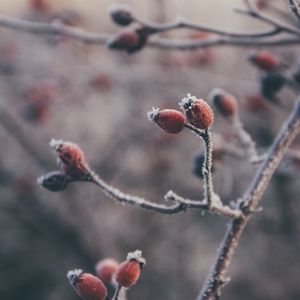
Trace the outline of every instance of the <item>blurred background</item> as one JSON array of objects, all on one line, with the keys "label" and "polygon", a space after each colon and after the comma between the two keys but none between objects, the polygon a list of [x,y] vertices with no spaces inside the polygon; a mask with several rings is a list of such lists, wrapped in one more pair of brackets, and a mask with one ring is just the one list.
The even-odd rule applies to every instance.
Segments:
[{"label": "blurred background", "polygon": [[[52,137],[78,143],[83,150],[90,165],[103,179],[126,192],[138,195],[157,202],[163,202],[163,196],[170,188],[184,197],[202,199],[202,182],[197,173],[197,156],[204,151],[199,140],[187,132],[174,136],[168,135],[147,120],[146,113],[152,106],[178,109],[178,103],[188,92],[205,99],[214,87],[221,87],[236,95],[239,102],[241,118],[258,146],[260,154],[270,144],[295,101],[296,93],[285,88],[280,94],[280,106],[272,104],[259,96],[259,73],[246,61],[250,49],[214,48],[190,52],[168,51],[146,48],[133,55],[109,50],[101,45],[87,45],[65,37],[29,34],[0,28],[0,140],[0,299],[15,300],[23,299],[38,300],[78,299],[66,280],[66,272],[76,267],[93,273],[97,260],[110,257],[123,261],[128,251],[142,249],[147,262],[139,283],[130,290],[128,299],[195,299],[206,277],[226,228],[227,221],[219,217],[192,211],[171,216],[161,215],[128,206],[122,206],[109,199],[96,187],[87,183],[72,184],[68,189],[60,193],[52,193],[42,189],[36,183],[37,177],[56,168],[55,155],[47,144]],[[255,215],[244,234],[230,269],[231,283],[224,290],[222,299],[267,300],[300,299],[299,220],[299,187],[300,162],[285,159],[272,181],[263,200],[264,212]],[[120,29],[111,22],[106,12],[108,7],[116,1],[90,0],[62,1],[0,0],[0,13],[29,20],[47,22],[58,18],[68,25],[96,32],[116,32]],[[195,0],[180,1],[176,0],[128,1],[119,2],[131,5],[138,15],[152,21],[167,22],[180,15],[192,20],[238,31],[263,28],[262,24],[231,12],[234,6],[242,5],[241,1]],[[216,190],[227,204],[242,195],[257,168],[244,159],[236,158],[222,153],[223,142],[238,145],[234,129],[216,113],[213,129],[215,149],[219,150],[214,163],[214,180]],[[274,0],[265,12],[292,23],[292,17],[287,8],[287,1]],[[285,59],[292,68],[297,65],[299,47],[273,48],[274,53]],[[190,38],[206,38],[207,34],[199,34],[186,30],[163,35]],[[299,139],[292,146],[300,150]]]}]

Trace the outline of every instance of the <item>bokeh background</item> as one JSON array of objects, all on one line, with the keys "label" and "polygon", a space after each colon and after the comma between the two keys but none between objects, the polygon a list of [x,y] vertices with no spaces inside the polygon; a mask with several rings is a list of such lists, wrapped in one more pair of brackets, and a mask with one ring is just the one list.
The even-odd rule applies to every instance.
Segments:
[{"label": "bokeh background", "polygon": [[[78,143],[85,153],[89,163],[105,180],[127,192],[145,197],[157,202],[163,202],[163,196],[170,188],[187,198],[200,199],[202,194],[202,181],[194,173],[194,158],[204,150],[198,140],[187,132],[174,136],[167,135],[146,119],[146,112],[153,106],[163,108],[178,108],[178,102],[189,92],[205,99],[214,87],[222,87],[237,96],[242,120],[258,145],[261,154],[271,142],[292,106],[297,94],[286,89],[280,93],[281,106],[254,97],[259,93],[259,73],[246,61],[249,49],[219,48],[188,52],[166,51],[147,48],[133,55],[110,51],[102,45],[86,45],[68,38],[53,36],[39,36],[0,28],[0,53],[0,242],[0,299],[15,300],[39,300],[78,299],[66,279],[68,269],[80,268],[93,273],[95,263],[102,258],[112,257],[122,262],[129,250],[142,249],[148,262],[140,281],[129,293],[129,299],[195,299],[214,259],[219,244],[226,229],[226,219],[193,211],[171,216],[160,215],[133,207],[119,205],[102,194],[95,186],[85,183],[74,184],[61,193],[52,193],[42,189],[35,183],[38,176],[56,168],[55,155],[47,144],[52,137]],[[285,159],[273,179],[263,201],[264,211],[255,216],[246,230],[230,268],[231,283],[224,290],[222,299],[267,300],[300,299],[299,220],[299,179],[300,163]],[[0,13],[30,20],[48,22],[57,18],[70,25],[97,32],[116,32],[119,28],[113,25],[106,12],[112,1],[94,0],[48,0],[40,10],[28,0],[0,0]],[[242,5],[241,1],[195,0],[182,1],[178,0],[128,1],[121,2],[131,5],[139,16],[158,22],[172,21],[178,14],[196,21],[235,30],[251,30],[262,28],[262,25],[232,12],[233,6]],[[217,191],[227,203],[240,197],[257,168],[245,160],[222,154],[215,162],[214,179]],[[234,131],[228,123],[216,113],[213,129],[215,147],[222,148],[222,142],[238,145]],[[297,64],[299,46],[271,49],[294,68]],[[265,12],[292,22],[286,1],[273,0],[271,9]],[[185,30],[164,35],[190,38],[206,38]],[[299,139],[292,147],[300,147]]]}]

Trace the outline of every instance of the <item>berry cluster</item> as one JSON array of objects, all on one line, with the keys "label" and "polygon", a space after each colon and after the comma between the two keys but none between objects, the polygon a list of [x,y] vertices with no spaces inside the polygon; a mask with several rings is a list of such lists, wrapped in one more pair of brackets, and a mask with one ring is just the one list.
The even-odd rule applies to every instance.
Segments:
[{"label": "berry cluster", "polygon": [[190,94],[188,94],[186,98],[183,98],[179,104],[180,108],[185,112],[185,116],[182,112],[176,110],[170,109],[165,109],[161,110],[153,107],[152,110],[147,113],[147,116],[149,120],[154,122],[162,129],[167,133],[176,134],[182,131],[185,126],[185,120],[187,119],[190,124],[198,129],[202,130],[206,130],[212,125],[214,118],[213,112],[207,102],[202,99],[198,99]]},{"label": "berry cluster", "polygon": [[140,276],[142,269],[146,262],[142,256],[142,252],[138,249],[133,252],[128,253],[126,260],[119,264],[116,260],[109,258],[99,261],[96,265],[96,276],[85,272],[79,269],[70,270],[67,274],[67,277],[71,285],[79,296],[85,300],[105,300],[109,293],[109,290],[113,289],[115,294],[113,298],[117,300],[121,288],[125,288],[127,289],[136,284]]}]

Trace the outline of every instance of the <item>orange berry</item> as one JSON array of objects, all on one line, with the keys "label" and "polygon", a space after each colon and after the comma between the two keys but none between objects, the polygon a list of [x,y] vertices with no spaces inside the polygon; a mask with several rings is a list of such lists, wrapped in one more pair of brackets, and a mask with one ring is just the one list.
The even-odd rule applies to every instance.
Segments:
[{"label": "orange berry", "polygon": [[270,72],[274,71],[279,68],[280,64],[280,62],[279,58],[270,52],[268,51],[258,51],[260,52],[255,52],[249,55],[249,58],[248,58],[251,63],[260,69],[264,71]]},{"label": "orange berry", "polygon": [[218,88],[216,88],[211,92],[210,99],[213,104],[220,113],[221,114],[225,117],[232,117],[237,113],[238,107],[237,101],[235,97],[231,94],[230,94],[223,90]]},{"label": "orange berry", "polygon": [[72,270],[67,273],[67,279],[68,277],[70,283],[73,287],[78,295],[85,300],[102,300],[106,299],[107,295],[107,290],[103,283],[100,279],[95,276],[91,274],[85,273],[81,270]]},{"label": "orange berry", "polygon": [[119,264],[116,260],[109,258],[105,258],[107,259],[101,260],[96,264],[95,268],[97,276],[106,284],[112,284],[112,278],[114,274],[117,270],[119,266]]},{"label": "orange berry", "polygon": [[186,115],[187,118],[192,125],[200,129],[208,129],[212,124],[214,120],[214,117],[213,112],[211,108],[208,104],[207,102],[202,99],[198,99],[194,96],[191,96],[191,94],[187,94],[187,97],[182,99],[180,103],[179,104],[181,108],[185,111]]},{"label": "orange berry", "polygon": [[130,253],[128,253],[126,261],[123,262],[119,267],[116,274],[115,279],[116,281],[120,286],[128,288],[132,286],[137,282],[139,278],[141,273],[141,269],[144,265],[146,260],[142,257],[142,253],[139,249],[135,251]]},{"label": "orange berry", "polygon": [[185,119],[184,115],[179,111],[171,109],[169,109],[159,110],[159,108],[155,109],[154,106],[151,112],[150,110],[147,114],[149,120],[154,122],[167,133],[176,134],[182,131],[184,127]]}]

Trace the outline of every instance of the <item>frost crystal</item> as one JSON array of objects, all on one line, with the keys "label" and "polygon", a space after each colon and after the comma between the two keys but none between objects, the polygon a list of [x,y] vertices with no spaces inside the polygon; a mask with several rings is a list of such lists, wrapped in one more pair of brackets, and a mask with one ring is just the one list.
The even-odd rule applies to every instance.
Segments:
[{"label": "frost crystal", "polygon": [[129,252],[127,256],[126,260],[131,261],[129,260],[134,260],[138,261],[139,264],[144,265],[146,264],[146,260],[142,257],[142,251],[140,250],[136,250],[133,252]]},{"label": "frost crystal", "polygon": [[41,177],[40,175],[37,179],[37,183],[40,185],[42,185],[44,181],[45,176],[43,174]]},{"label": "frost crystal", "polygon": [[152,110],[148,112],[147,113],[147,117],[149,121],[154,121],[154,120],[158,114],[160,110],[161,109],[152,107]]},{"label": "frost crystal", "polygon": [[76,269],[68,271],[67,275],[68,281],[69,279],[70,284],[74,286],[75,282],[79,276],[83,273],[83,270],[79,269]]},{"label": "frost crystal", "polygon": [[50,147],[51,147],[55,150],[57,150],[64,142],[64,141],[60,139],[61,140],[57,140],[52,138],[49,143]]},{"label": "frost crystal", "polygon": [[184,110],[188,110],[192,109],[192,105],[193,103],[196,99],[196,97],[191,95],[189,92],[187,95],[187,97],[183,98],[179,103],[179,107]]}]

